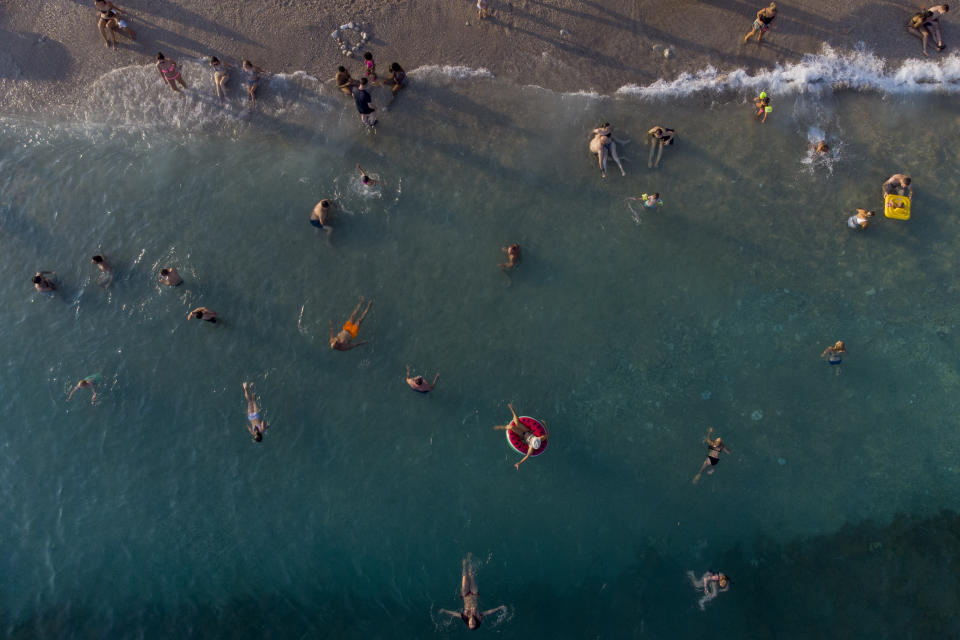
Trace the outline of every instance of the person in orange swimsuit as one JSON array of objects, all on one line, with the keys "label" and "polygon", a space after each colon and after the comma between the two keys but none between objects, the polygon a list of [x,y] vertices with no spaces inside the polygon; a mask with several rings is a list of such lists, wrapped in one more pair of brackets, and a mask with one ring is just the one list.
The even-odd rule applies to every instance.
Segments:
[{"label": "person in orange swimsuit", "polygon": [[357,338],[361,324],[372,306],[373,301],[369,302],[361,314],[357,317],[365,298],[361,296],[358,304],[351,314],[349,318],[344,324],[341,331],[334,336],[333,329],[333,323],[331,320],[329,326],[330,349],[335,350],[346,351],[366,343],[369,341],[350,342]]},{"label": "person in orange swimsuit", "polygon": [[460,592],[464,605],[463,610],[459,612],[444,609],[440,609],[440,613],[460,618],[472,630],[478,629],[484,617],[498,611],[506,611],[506,605],[501,605],[491,610],[479,611],[478,590],[472,560],[472,554],[468,552],[467,556],[462,561],[462,575]]}]

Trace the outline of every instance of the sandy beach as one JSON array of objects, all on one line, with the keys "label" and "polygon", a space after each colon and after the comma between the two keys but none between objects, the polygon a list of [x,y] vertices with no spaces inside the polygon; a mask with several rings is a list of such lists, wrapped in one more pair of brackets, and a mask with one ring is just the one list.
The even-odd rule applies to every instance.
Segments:
[{"label": "sandy beach", "polygon": [[[335,2],[331,0],[276,0],[254,3],[215,0],[135,0],[118,4],[129,11],[138,42],[120,37],[118,50],[107,50],[98,32],[93,2],[77,0],[39,0],[34,4],[0,1],[0,108],[18,110],[74,100],[89,82],[114,68],[152,62],[158,50],[173,58],[215,55],[234,62],[246,57],[271,72],[305,71],[326,80],[342,62],[357,75],[361,67],[359,58],[345,59],[330,32],[350,20],[363,26],[381,70],[396,60],[408,70],[427,64],[481,66],[502,79],[564,91],[591,90],[607,94],[626,84],[645,84],[712,65],[720,70],[753,69],[787,63],[819,50],[823,43],[846,50],[862,45],[893,63],[908,57],[920,57],[920,43],[902,27],[915,9],[905,2],[833,1],[780,2],[778,18],[761,45],[741,43],[761,3],[738,0],[682,0],[675,2],[648,0],[490,0],[491,18],[479,22],[473,3],[463,0],[416,0]],[[949,16],[944,22],[945,42],[951,45],[952,29]],[[209,82],[208,78],[187,78],[188,82]]]}]

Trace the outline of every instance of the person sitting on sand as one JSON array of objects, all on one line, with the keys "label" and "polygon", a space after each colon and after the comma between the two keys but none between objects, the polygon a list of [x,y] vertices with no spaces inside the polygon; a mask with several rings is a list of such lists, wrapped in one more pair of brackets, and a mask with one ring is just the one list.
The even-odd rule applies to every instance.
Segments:
[{"label": "person sitting on sand", "polygon": [[116,38],[115,33],[120,33],[130,38],[131,41],[135,41],[136,34],[127,21],[129,17],[126,11],[123,10],[107,0],[95,0],[94,5],[98,12],[98,29],[106,44],[107,48],[111,48],[111,39],[112,41],[112,47],[116,49]]},{"label": "person sitting on sand", "polygon": [[439,373],[436,374],[432,383],[428,383],[423,376],[419,375],[411,377],[410,372],[410,366],[407,364],[405,380],[407,384],[414,390],[422,393],[426,393],[432,390],[435,386],[439,378]]},{"label": "person sitting on sand", "polygon": [[394,96],[405,86],[406,74],[402,67],[396,62],[390,64],[390,75],[384,84],[392,84],[392,95]]},{"label": "person sitting on sand", "polygon": [[339,66],[334,80],[337,87],[339,89],[344,93],[348,95],[352,95],[352,88],[358,83],[352,79],[348,70],[343,66]]},{"label": "person sitting on sand", "polygon": [[376,180],[370,177],[362,168],[358,163],[356,166],[361,175],[361,181],[362,185],[368,188],[372,188],[378,185],[382,184],[382,181]]},{"label": "person sitting on sand", "polygon": [[244,73],[244,86],[247,92],[249,102],[256,103],[256,92],[258,88],[261,74],[266,73],[263,69],[255,65],[250,61],[246,59],[242,61],[242,69]]},{"label": "person sitting on sand", "polygon": [[332,233],[332,227],[328,224],[331,208],[331,201],[328,199],[324,199],[319,202],[315,206],[310,215],[310,224],[318,228],[323,229],[327,234]]},{"label": "person sitting on sand", "polygon": [[53,279],[45,277],[48,275],[55,276],[55,272],[49,271],[39,271],[31,278],[36,291],[46,293],[53,292],[57,289]]},{"label": "person sitting on sand", "polygon": [[905,196],[912,199],[913,195],[913,190],[910,175],[899,173],[890,177],[882,186],[882,192],[884,196],[892,194],[895,195]]},{"label": "person sitting on sand", "polygon": [[212,57],[210,61],[210,65],[213,70],[213,77],[215,88],[215,95],[222,101],[226,94],[226,85],[230,77],[230,70],[233,65],[221,61],[216,57]]},{"label": "person sitting on sand", "polygon": [[821,358],[826,358],[829,365],[836,367],[836,375],[840,375],[841,371],[842,355],[847,353],[844,341],[838,341],[833,345],[827,347],[821,355]]},{"label": "person sitting on sand", "polygon": [[706,603],[715,598],[719,592],[724,592],[729,589],[730,583],[729,577],[722,573],[716,573],[709,571],[704,574],[698,579],[692,571],[688,571],[687,574],[694,588],[698,590],[702,589],[704,594],[698,602],[700,610],[705,610]]},{"label": "person sitting on sand", "polygon": [[[648,162],[648,168],[653,168],[658,166],[662,155],[663,148],[674,144],[676,134],[673,129],[663,127],[658,125],[651,128],[648,132],[647,139],[651,147]],[[655,150],[657,154],[655,160],[654,157]]]},{"label": "person sitting on sand", "polygon": [[92,392],[91,404],[94,404],[97,396],[96,390],[94,385],[99,379],[99,375],[94,375],[88,376],[80,380],[73,388],[68,395],[66,401],[70,401],[75,392],[83,388],[90,388]]},{"label": "person sitting on sand", "polygon": [[161,268],[160,273],[159,282],[167,286],[178,286],[183,282],[182,278],[175,267],[169,267],[167,268]]},{"label": "person sitting on sand", "polygon": [[183,79],[177,64],[174,60],[166,58],[159,51],[156,58],[156,67],[161,76],[170,86],[173,90],[179,92],[180,90],[177,86],[178,82],[184,88],[188,87]]},{"label": "person sitting on sand", "polygon": [[512,269],[518,266],[521,261],[521,249],[519,244],[515,243],[506,247],[502,247],[502,252],[506,254],[507,258],[507,262],[498,264],[499,268],[507,270]]},{"label": "person sitting on sand", "polygon": [[858,230],[864,230],[869,224],[869,219],[875,216],[875,212],[872,210],[867,211],[861,208],[857,208],[857,213],[854,215],[849,217],[847,223],[850,228]]},{"label": "person sitting on sand", "polygon": [[721,436],[711,440],[710,437],[713,431],[713,427],[710,427],[704,441],[708,446],[708,456],[697,473],[693,480],[694,485],[698,482],[703,472],[708,466],[711,467],[706,473],[711,476],[714,470],[712,467],[718,464],[721,451],[731,455],[731,451],[724,445]]},{"label": "person sitting on sand", "polygon": [[773,110],[770,103],[770,99],[766,92],[762,91],[759,96],[754,99],[755,107],[757,110],[756,119],[761,119],[761,123],[765,123],[767,115]]},{"label": "person sitting on sand", "polygon": [[479,611],[478,595],[478,589],[472,561],[472,554],[468,553],[462,561],[462,573],[460,593],[463,603],[463,608],[462,612],[439,609],[440,613],[460,618],[472,630],[478,629],[484,617],[498,611],[506,611],[506,606],[502,605],[486,611]]},{"label": "person sitting on sand", "polygon": [[98,285],[106,287],[112,283],[114,276],[114,271],[103,255],[99,254],[91,257],[91,262],[96,265],[100,273],[98,276]]},{"label": "person sitting on sand", "polygon": [[253,383],[242,382],[242,384],[247,406],[248,429],[255,442],[261,442],[263,437],[264,432],[268,429],[268,424],[262,419],[260,414],[261,410],[253,390]]},{"label": "person sitting on sand", "polygon": [[212,323],[218,323],[218,314],[215,312],[205,307],[198,307],[187,314],[187,319],[194,319],[203,320]]},{"label": "person sitting on sand", "polygon": [[936,50],[941,51],[945,48],[942,41],[942,33],[939,21],[939,17],[945,14],[949,9],[948,4],[942,4],[924,9],[914,14],[907,25],[907,29],[913,34],[921,38],[922,42],[922,52],[924,56],[928,56],[927,49],[927,45],[928,39],[932,36],[937,42]]},{"label": "person sitting on sand", "polygon": [[757,43],[760,43],[764,33],[770,30],[772,23],[777,15],[777,8],[775,2],[771,2],[769,6],[758,11],[751,30],[743,39],[743,43],[746,44],[752,35],[757,34]]},{"label": "person sitting on sand", "polygon": [[543,436],[538,436],[519,419],[511,403],[507,403],[512,415],[512,421],[506,425],[493,426],[493,430],[510,430],[528,445],[528,450],[524,458],[514,465],[517,470],[519,470],[519,466],[529,458],[533,451],[540,449],[542,445],[546,442],[549,436],[545,422],[540,421],[544,428],[545,432]]},{"label": "person sitting on sand", "polygon": [[361,296],[358,304],[342,327],[341,331],[334,336],[333,329],[333,322],[330,320],[329,329],[329,342],[331,350],[347,351],[368,342],[369,341],[350,342],[357,338],[361,324],[372,306],[373,301],[369,302],[363,312],[357,317],[365,298]]}]

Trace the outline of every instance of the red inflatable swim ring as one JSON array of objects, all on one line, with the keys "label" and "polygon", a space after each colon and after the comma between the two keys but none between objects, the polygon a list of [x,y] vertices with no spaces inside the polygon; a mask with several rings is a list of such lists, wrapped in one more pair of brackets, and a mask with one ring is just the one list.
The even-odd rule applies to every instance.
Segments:
[{"label": "red inflatable swim ring", "polygon": [[[519,416],[519,422],[526,427],[536,436],[542,439],[547,433],[546,429],[540,421],[528,416]],[[511,429],[507,429],[506,434],[507,440],[510,446],[516,451],[522,455],[526,455],[529,449],[529,445]],[[538,456],[544,452],[548,444],[548,440],[542,440],[541,446],[537,449],[530,453],[531,457]]]}]

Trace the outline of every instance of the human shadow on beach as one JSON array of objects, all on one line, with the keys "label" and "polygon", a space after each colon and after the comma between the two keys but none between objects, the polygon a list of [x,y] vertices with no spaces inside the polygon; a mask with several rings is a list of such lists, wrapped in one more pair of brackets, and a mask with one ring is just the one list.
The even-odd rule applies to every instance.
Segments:
[{"label": "human shadow on beach", "polygon": [[[240,43],[255,46],[259,48],[261,44],[248,38],[241,33],[223,25],[204,18],[199,14],[190,10],[181,4],[174,4],[168,0],[150,0],[149,4],[145,3],[138,8],[135,17],[139,22],[149,23],[142,18],[141,14],[148,13],[162,19],[180,23],[188,27],[200,29],[219,35],[225,35]],[[162,28],[155,24],[153,25],[158,28]]]},{"label": "human shadow on beach", "polygon": [[[3,51],[0,55],[0,78],[52,81],[60,81],[66,79],[71,69],[73,61],[68,49],[58,41],[38,33],[0,30],[0,41]],[[9,55],[9,62],[3,59]]]}]

